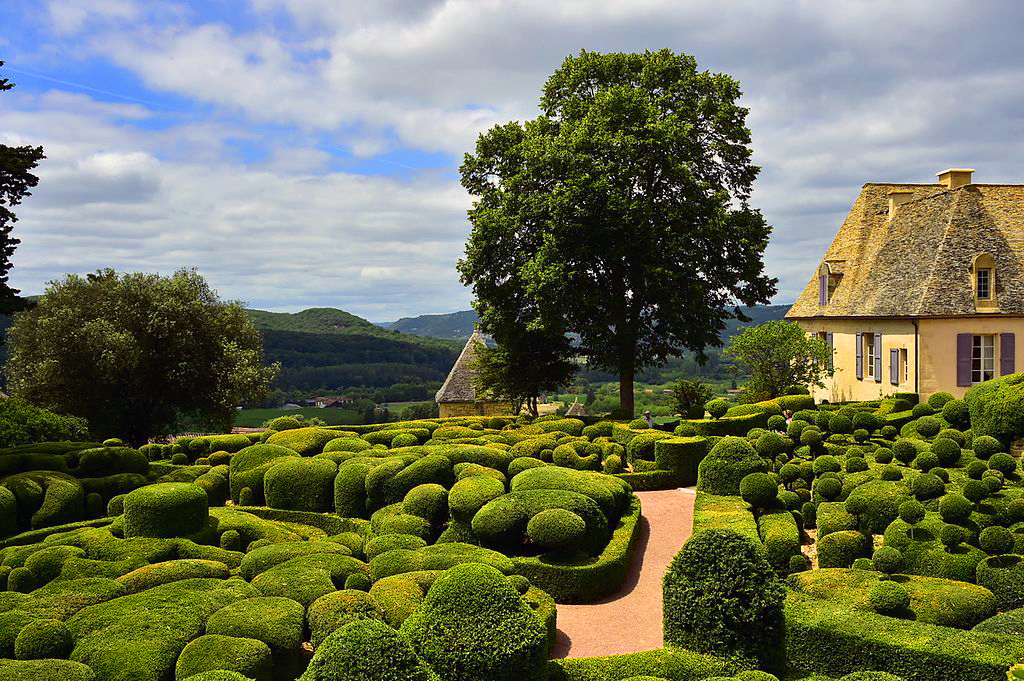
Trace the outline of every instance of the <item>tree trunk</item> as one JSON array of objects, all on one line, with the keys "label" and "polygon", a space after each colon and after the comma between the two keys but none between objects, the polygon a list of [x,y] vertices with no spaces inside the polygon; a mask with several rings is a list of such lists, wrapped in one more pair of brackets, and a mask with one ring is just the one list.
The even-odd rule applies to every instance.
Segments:
[{"label": "tree trunk", "polygon": [[626,412],[628,420],[634,417],[635,404],[634,397],[634,377],[635,371],[632,353],[627,361],[624,357],[620,365],[619,380],[619,389],[620,409]]}]

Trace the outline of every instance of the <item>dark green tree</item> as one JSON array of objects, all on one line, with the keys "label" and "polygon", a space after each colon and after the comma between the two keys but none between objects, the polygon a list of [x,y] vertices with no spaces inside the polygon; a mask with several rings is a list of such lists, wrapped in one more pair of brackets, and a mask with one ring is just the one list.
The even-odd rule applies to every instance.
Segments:
[{"label": "dark green tree", "polygon": [[[17,295],[21,292],[9,286],[8,280],[9,272],[12,266],[11,258],[20,240],[12,237],[11,232],[17,217],[11,209],[19,204],[23,198],[31,195],[30,189],[37,185],[38,177],[31,172],[37,165],[39,161],[45,158],[42,147],[23,146],[13,147],[0,144],[0,314],[10,314],[23,308],[26,302]],[[0,78],[0,92],[11,90],[15,86],[6,78]],[[4,66],[4,61],[0,60],[0,67]]]},{"label": "dark green tree", "polygon": [[833,374],[833,369],[829,365],[831,350],[824,339],[809,335],[795,323],[778,320],[756,326],[748,327],[731,339],[724,351],[725,355],[734,359],[752,377],[744,387],[744,396],[747,402],[768,399],[785,394],[785,390],[792,386],[824,386],[824,378]]},{"label": "dark green tree", "polygon": [[555,391],[571,382],[578,367],[570,358],[572,354],[569,340],[563,333],[551,333],[534,329],[527,329],[517,333],[507,333],[505,343],[493,348],[485,346],[478,348],[476,360],[473,367],[475,371],[474,386],[479,394],[487,394],[493,398],[506,399],[512,403],[513,413],[518,414],[524,408],[535,417],[538,413],[538,398],[542,393]]},{"label": "dark green tree", "polygon": [[775,281],[763,275],[762,255],[771,229],[747,201],[760,168],[752,164],[745,108],[738,106],[739,83],[727,75],[698,71],[695,58],[667,50],[637,54],[583,52],[567,59],[545,84],[539,118],[496,126],[478,138],[475,153],[466,155],[461,170],[463,186],[476,198],[468,216],[473,228],[459,267],[463,282],[473,287],[482,329],[504,342],[495,328],[511,318],[546,328],[561,327],[580,336],[578,351],[591,366],[619,374],[620,407],[632,415],[634,407],[633,382],[637,371],[692,349],[702,360],[704,347],[717,345],[727,319],[743,316],[735,305],[764,303],[775,293]]},{"label": "dark green tree", "polygon": [[152,436],[170,434],[181,418],[198,419],[212,427],[229,428],[239,403],[264,398],[279,367],[263,365],[261,336],[239,303],[221,302],[202,276],[193,271],[182,270],[169,277],[138,273],[119,275],[109,268],[83,277],[71,275],[52,283],[34,308],[18,313],[8,335],[10,355],[4,368],[12,394],[36,405],[86,418],[95,437],[120,437],[138,446]]}]

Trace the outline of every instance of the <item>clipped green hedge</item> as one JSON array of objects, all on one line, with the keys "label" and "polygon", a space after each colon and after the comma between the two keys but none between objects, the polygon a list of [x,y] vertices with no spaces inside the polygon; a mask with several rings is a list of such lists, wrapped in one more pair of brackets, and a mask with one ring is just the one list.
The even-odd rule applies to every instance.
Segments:
[{"label": "clipped green hedge", "polygon": [[777,572],[785,573],[789,571],[790,558],[801,553],[800,531],[792,514],[787,510],[777,510],[769,513],[762,514],[757,521],[758,528],[768,561]]},{"label": "clipped green hedge", "polygon": [[175,671],[176,679],[183,680],[200,673],[217,670],[234,671],[254,681],[271,681],[273,663],[269,647],[262,642],[253,639],[216,635],[203,635],[188,643],[182,651],[177,661]]},{"label": "clipped green hedge", "polygon": [[206,624],[206,633],[259,640],[268,646],[276,663],[287,660],[289,656],[298,655],[304,638],[304,625],[305,615],[303,606],[291,598],[281,597],[254,597],[221,608],[209,618]]},{"label": "clipped green hedge", "polygon": [[692,486],[697,483],[698,469],[699,465],[708,452],[708,439],[701,437],[673,437],[656,441],[654,445],[654,458],[659,470],[675,472],[674,482],[676,487],[685,487]]},{"label": "clipped green hedge", "polygon": [[1015,637],[966,631],[894,618],[863,611],[853,611],[846,607],[790,591],[785,604],[785,653],[790,667],[837,677],[866,669],[883,670],[900,676],[909,681],[972,681],[1004,678],[1007,668],[1024,657],[1024,642]]},{"label": "clipped green hedge", "polygon": [[550,556],[536,557],[513,557],[515,572],[528,577],[531,583],[548,593],[559,603],[584,603],[593,601],[612,593],[625,581],[634,547],[638,536],[636,530],[641,514],[640,498],[633,496],[629,510],[622,516],[603,551],[595,557],[579,557],[561,560]]},{"label": "clipped green hedge", "polygon": [[361,619],[349,623],[329,635],[317,649],[304,674],[300,677],[299,681],[382,681],[386,679],[409,681],[440,681],[440,677],[419,657],[407,641],[396,631],[384,623],[371,619]]},{"label": "clipped green hedge", "polygon": [[1015,373],[978,384],[969,389],[964,397],[970,413],[970,423],[974,436],[992,436],[1007,444],[1013,439],[1024,434],[1024,373]]},{"label": "clipped green hedge", "polygon": [[209,501],[206,492],[199,486],[189,483],[160,483],[136,489],[124,498],[124,532],[126,537],[183,537],[201,531],[208,522]]},{"label": "clipped green hedge", "polygon": [[324,596],[312,603],[308,609],[307,620],[313,647],[318,648],[329,635],[349,623],[361,619],[374,619],[384,622],[384,614],[374,597],[364,591],[354,590],[341,590]]},{"label": "clipped green hedge", "polygon": [[738,496],[723,496],[711,494],[704,492],[698,492],[695,501],[692,535],[696,535],[699,531],[717,529],[728,529],[738,533],[755,542],[760,542],[760,536],[757,523],[746,502]]},{"label": "clipped green hedge", "polygon": [[768,471],[768,463],[760,457],[750,444],[743,437],[725,437],[717,443],[698,465],[697,490],[719,495],[739,495],[740,482],[747,474]]},{"label": "clipped green hedge", "polygon": [[546,679],[547,633],[545,626],[504,576],[492,567],[471,563],[454,567],[438,577],[422,602],[402,624],[399,631],[417,652],[445,681],[542,681]]},{"label": "clipped green hedge", "polygon": [[20,661],[0,659],[0,677],[6,681],[96,681],[96,676],[92,669],[86,665],[77,662],[55,659]]},{"label": "clipped green hedge", "polygon": [[651,675],[671,681],[690,681],[717,675],[725,675],[728,667],[726,662],[718,658],[689,651],[670,648],[664,648],[622,655],[597,657],[553,660],[548,663],[548,681],[620,681],[640,676]]},{"label": "clipped green hedge", "polygon": [[338,465],[328,459],[312,458],[287,458],[269,469],[264,476],[264,492],[268,507],[283,509],[316,512],[328,512],[334,510],[335,486],[335,477],[338,472]]}]

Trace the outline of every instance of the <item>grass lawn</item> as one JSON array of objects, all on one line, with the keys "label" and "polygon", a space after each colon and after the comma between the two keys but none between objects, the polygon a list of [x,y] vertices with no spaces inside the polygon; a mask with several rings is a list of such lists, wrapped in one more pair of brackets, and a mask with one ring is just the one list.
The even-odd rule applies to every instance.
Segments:
[{"label": "grass lawn", "polygon": [[302,415],[306,418],[316,417],[321,419],[329,425],[341,425],[358,424],[362,422],[363,415],[357,412],[343,409],[329,408],[308,407],[297,409],[284,409],[280,408],[266,409],[243,409],[236,412],[234,425],[238,427],[260,427],[266,420],[282,416],[291,416]]}]

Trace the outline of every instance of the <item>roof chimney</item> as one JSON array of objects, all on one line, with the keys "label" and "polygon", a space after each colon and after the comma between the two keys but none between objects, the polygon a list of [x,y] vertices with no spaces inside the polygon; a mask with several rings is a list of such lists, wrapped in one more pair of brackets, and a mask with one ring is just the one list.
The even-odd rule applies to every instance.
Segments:
[{"label": "roof chimney", "polygon": [[972,183],[972,175],[975,169],[965,168],[950,168],[937,174],[939,179],[939,183],[949,189],[956,189],[968,185]]},{"label": "roof chimney", "polygon": [[894,189],[889,191],[888,196],[888,220],[892,220],[898,207],[910,201],[913,194],[913,190],[901,189]]}]

